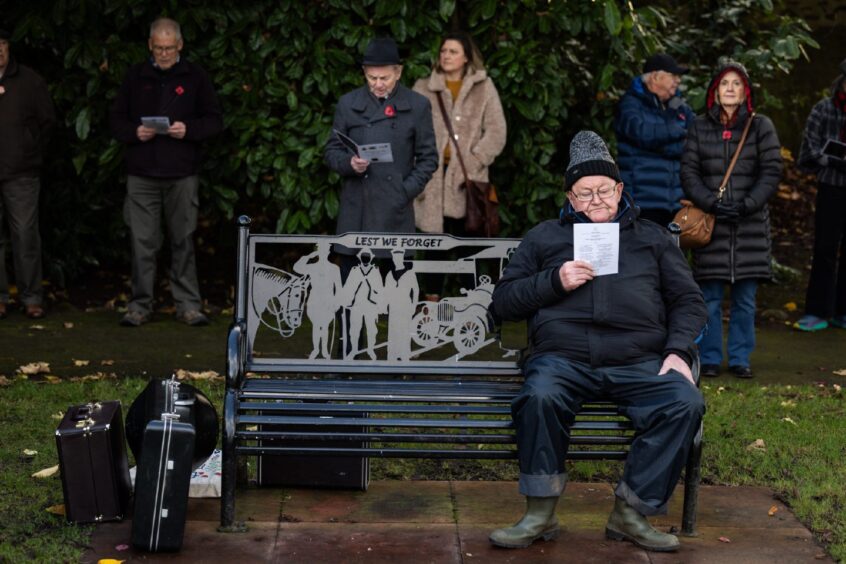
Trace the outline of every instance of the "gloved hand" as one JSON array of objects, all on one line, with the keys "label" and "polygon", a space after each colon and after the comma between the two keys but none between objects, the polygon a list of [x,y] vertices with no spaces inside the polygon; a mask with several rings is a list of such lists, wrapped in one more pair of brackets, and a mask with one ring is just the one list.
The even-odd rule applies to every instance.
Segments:
[{"label": "gloved hand", "polygon": [[740,203],[736,202],[726,202],[718,201],[713,206],[711,211],[715,216],[718,221],[730,223],[736,223],[739,219],[741,215]]},{"label": "gloved hand", "polygon": [[680,108],[684,103],[684,99],[679,96],[672,96],[667,103],[667,107],[674,110]]}]

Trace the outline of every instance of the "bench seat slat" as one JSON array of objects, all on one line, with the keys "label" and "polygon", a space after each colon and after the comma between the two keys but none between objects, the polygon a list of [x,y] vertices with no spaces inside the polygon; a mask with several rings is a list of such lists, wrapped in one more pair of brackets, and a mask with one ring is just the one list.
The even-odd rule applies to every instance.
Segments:
[{"label": "bench seat slat", "polygon": [[[342,432],[248,431],[238,432],[236,436],[241,440],[288,441],[304,440],[313,441],[355,441],[417,443],[467,443],[490,444],[513,444],[517,441],[513,434],[462,434],[458,433],[442,434],[420,433],[386,433],[366,432],[358,433]],[[628,445],[632,439],[626,435],[573,435],[570,441],[571,445],[601,444],[606,445]]]},{"label": "bench seat slat", "polygon": [[[505,429],[512,428],[513,424],[511,420],[506,418],[494,420],[458,418],[443,418],[435,419],[413,418],[377,418],[292,416],[240,415],[238,424],[245,425],[289,425],[330,427],[353,426],[382,427],[409,427],[491,429]],[[577,419],[570,429],[577,430],[598,430],[619,431],[631,429],[631,424],[624,420],[581,420]]]},{"label": "bench seat slat", "polygon": [[[437,449],[374,448],[344,448],[324,447],[320,448],[290,447],[236,446],[236,453],[244,455],[267,455],[312,456],[316,455],[333,456],[361,456],[385,458],[438,458],[461,459],[480,459],[480,452],[484,453],[483,459],[514,459],[517,455],[516,449],[510,450],[503,450],[451,449],[447,450]],[[592,460],[601,459],[622,460],[626,458],[627,451],[594,450],[571,450],[567,456],[567,460]]]},{"label": "bench seat slat", "polygon": [[[394,404],[329,403],[269,402],[240,402],[239,409],[242,413],[250,411],[273,412],[284,412],[290,414],[362,412],[375,413],[425,413],[429,414],[440,413],[444,414],[452,413],[510,415],[511,411],[509,406],[485,405],[487,406],[469,405]],[[619,417],[617,410],[611,406],[586,406],[580,411],[580,415]]]}]

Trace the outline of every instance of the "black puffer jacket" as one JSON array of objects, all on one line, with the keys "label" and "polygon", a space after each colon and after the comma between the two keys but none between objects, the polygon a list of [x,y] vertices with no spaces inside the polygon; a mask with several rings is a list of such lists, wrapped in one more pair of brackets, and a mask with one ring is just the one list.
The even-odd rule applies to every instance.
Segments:
[{"label": "black puffer jacket", "polygon": [[574,258],[573,242],[574,222],[590,222],[581,214],[565,213],[560,220],[545,221],[528,232],[510,261],[494,291],[492,308],[496,315],[505,320],[528,320],[532,354],[557,353],[569,359],[597,366],[625,365],[662,358],[673,352],[690,360],[695,339],[705,324],[707,315],[701,291],[693,279],[685,258],[668,232],[652,222],[639,219],[628,195],[624,195],[617,221],[620,229],[619,273],[612,275],[599,276],[570,292],[564,290],[558,274],[561,264]]},{"label": "black puffer jacket", "polygon": [[[763,115],[755,115],[746,141],[724,194],[723,201],[743,202],[746,214],[736,223],[722,222],[718,218],[710,244],[694,251],[694,277],[698,280],[723,280],[731,282],[741,279],[765,279],[771,277],[770,253],[771,245],[767,202],[777,190],[782,168],[779,139],[771,120]],[[708,90],[708,109],[704,116],[698,116],[689,130],[681,165],[681,179],[685,195],[703,210],[711,210],[717,201],[718,188],[741,138],[743,128],[752,109],[752,100],[749,79],[742,67],[730,65],[718,71]],[[718,80],[727,70],[735,70],[743,77],[747,85],[747,103],[741,106],[735,123],[726,129],[720,121],[720,106],[713,100]]]}]

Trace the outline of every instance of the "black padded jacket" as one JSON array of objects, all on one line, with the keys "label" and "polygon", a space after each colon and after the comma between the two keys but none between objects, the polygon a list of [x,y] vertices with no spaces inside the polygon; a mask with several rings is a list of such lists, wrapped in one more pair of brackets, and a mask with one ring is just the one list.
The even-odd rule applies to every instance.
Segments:
[{"label": "black padded jacket", "polygon": [[528,320],[531,354],[553,353],[594,366],[624,365],[662,358],[673,352],[690,361],[693,353],[694,341],[704,326],[707,315],[701,291],[693,279],[687,261],[671,236],[661,227],[649,221],[637,218],[638,211],[625,194],[617,220],[620,230],[619,273],[611,275],[599,276],[570,292],[564,290],[558,274],[561,264],[574,259],[573,226],[575,222],[590,222],[583,214],[575,214],[568,205],[560,220],[545,221],[527,233],[506,268],[494,291],[492,307],[495,315],[505,320]]}]

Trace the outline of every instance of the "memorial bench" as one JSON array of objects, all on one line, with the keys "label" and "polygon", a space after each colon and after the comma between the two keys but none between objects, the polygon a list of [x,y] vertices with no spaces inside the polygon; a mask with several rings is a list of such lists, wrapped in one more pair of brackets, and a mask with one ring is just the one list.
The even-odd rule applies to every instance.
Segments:
[{"label": "memorial bench", "polygon": [[[222,468],[221,531],[240,530],[235,520],[237,457],[281,455],[293,465],[306,456],[390,457],[462,459],[515,459],[517,454],[509,404],[520,388],[519,345],[509,345],[492,326],[487,312],[493,286],[520,240],[514,239],[460,239],[445,235],[348,234],[336,236],[251,235],[249,217],[239,218],[236,294],[233,323],[228,332]],[[586,403],[573,424],[569,460],[624,460],[633,438],[632,425],[611,402]],[[701,454],[701,427],[685,467],[682,534],[694,535]],[[435,303],[416,298],[420,275],[448,273],[462,288]],[[339,268],[328,260],[329,247],[363,259],[341,285]],[[384,265],[393,262],[402,275],[386,273]],[[367,253],[384,268],[366,267]],[[426,250],[426,260],[413,259],[418,250]],[[348,347],[337,346],[338,332]]]}]

